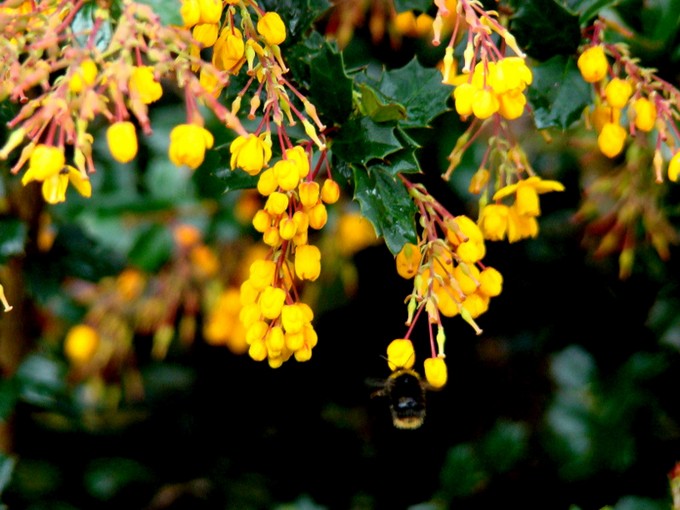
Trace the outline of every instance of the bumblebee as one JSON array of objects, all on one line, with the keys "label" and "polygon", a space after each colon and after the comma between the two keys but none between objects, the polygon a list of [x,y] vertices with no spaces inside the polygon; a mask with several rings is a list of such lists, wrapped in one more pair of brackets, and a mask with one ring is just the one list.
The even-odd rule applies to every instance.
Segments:
[{"label": "bumblebee", "polygon": [[401,368],[391,373],[389,377],[382,383],[382,388],[374,392],[371,396],[387,398],[394,427],[401,429],[417,429],[423,424],[426,413],[426,395],[427,385],[418,373],[411,369]]}]

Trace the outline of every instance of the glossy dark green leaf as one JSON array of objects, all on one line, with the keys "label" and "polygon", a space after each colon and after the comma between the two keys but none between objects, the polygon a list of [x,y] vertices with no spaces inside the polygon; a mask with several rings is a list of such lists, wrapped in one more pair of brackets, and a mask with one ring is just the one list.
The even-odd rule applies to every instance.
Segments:
[{"label": "glossy dark green leaf", "polygon": [[317,108],[317,112],[326,124],[339,124],[346,120],[352,109],[352,91],[353,81],[346,73],[342,55],[334,46],[326,42],[312,57],[309,63],[310,73],[310,86],[308,98]]},{"label": "glossy dark green leaf", "polygon": [[521,49],[534,58],[544,60],[555,55],[569,55],[574,53],[581,40],[581,34],[578,16],[570,12],[557,2],[553,0],[523,0],[517,3],[517,9],[512,18],[510,28],[516,38]]},{"label": "glossy dark green leaf", "polygon": [[65,379],[68,368],[62,360],[40,353],[34,353],[27,356],[22,362],[15,375],[20,398],[32,404],[44,407],[50,407],[56,404],[58,397],[66,392],[66,383]]},{"label": "glossy dark green leaf", "polygon": [[5,219],[0,222],[0,263],[5,261],[9,258],[23,253],[26,240],[27,232],[26,226],[22,221],[15,219]]},{"label": "glossy dark green leaf", "polygon": [[17,382],[14,378],[0,380],[0,420],[6,420],[13,413],[15,405],[19,395],[19,390]]},{"label": "glossy dark green leaf", "polygon": [[509,471],[520,461],[526,457],[528,449],[529,430],[526,424],[500,419],[484,439],[481,446],[481,450],[486,462],[488,469],[498,473],[503,473]]},{"label": "glossy dark green leaf", "polygon": [[401,68],[383,72],[379,80],[375,82],[366,76],[360,75],[358,79],[369,84],[381,94],[383,103],[394,103],[402,105],[406,108],[406,119],[398,121],[402,128],[427,127],[434,118],[448,110],[447,101],[453,88],[442,83],[441,73],[436,69],[422,66],[415,57],[410,62]]},{"label": "glossy dark green leaf", "polygon": [[139,0],[140,3],[150,6],[153,10],[160,18],[163,25],[174,25],[181,26],[183,22],[180,12],[181,4],[179,0]]},{"label": "glossy dark green leaf", "polygon": [[535,124],[538,129],[544,129],[550,127],[557,127],[565,129],[580,118],[584,109],[591,101],[591,87],[582,78],[574,59],[558,55],[538,65],[533,68],[534,81],[528,90],[528,99],[533,111]]},{"label": "glossy dark green leaf", "polygon": [[368,172],[364,167],[354,165],[354,172],[355,190],[354,197],[360,204],[362,213],[373,225],[377,235],[384,238],[388,248],[395,255],[399,252],[405,243],[416,243],[416,232],[414,219],[416,208],[403,183],[380,165],[373,165]]},{"label": "glossy dark green leaf", "polygon": [[152,225],[141,230],[134,245],[130,251],[128,256],[132,264],[146,271],[153,271],[157,270],[170,258],[173,247],[173,241],[172,236],[168,228],[163,225]]},{"label": "glossy dark green leaf", "polygon": [[474,494],[476,490],[480,489],[489,476],[482,466],[476,451],[472,444],[464,443],[452,447],[447,453],[440,476],[440,482],[441,490],[447,499],[465,497]]},{"label": "glossy dark green leaf", "polygon": [[334,154],[348,162],[365,165],[369,162],[376,159],[380,160],[402,148],[402,145],[395,135],[395,128],[393,124],[378,123],[367,117],[349,119],[340,129],[331,146]]},{"label": "glossy dark green leaf", "polygon": [[621,3],[621,0],[567,0],[566,7],[572,12],[578,14],[582,24],[586,24],[599,13],[601,9],[620,3]]},{"label": "glossy dark green leaf", "polygon": [[381,100],[374,89],[366,84],[362,83],[358,85],[361,93],[361,105],[362,113],[370,117],[377,122],[386,122],[406,119],[407,115],[405,107],[398,103],[390,102],[388,103]]},{"label": "glossy dark green leaf", "polygon": [[252,189],[256,187],[259,177],[260,176],[253,176],[238,168],[233,170],[232,171],[229,167],[216,171],[214,175],[221,179],[225,187],[225,192],[243,189]]},{"label": "glossy dark green leaf", "polygon": [[0,453],[0,495],[8,485],[11,479],[16,464],[16,460],[15,458],[4,453]]}]

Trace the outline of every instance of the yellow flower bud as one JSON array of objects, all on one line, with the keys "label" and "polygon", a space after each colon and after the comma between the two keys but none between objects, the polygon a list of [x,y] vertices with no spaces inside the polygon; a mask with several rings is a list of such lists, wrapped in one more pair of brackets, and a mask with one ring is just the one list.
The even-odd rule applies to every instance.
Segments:
[{"label": "yellow flower bud", "polygon": [[622,109],[625,106],[632,94],[633,90],[631,83],[627,80],[618,78],[614,78],[605,86],[605,94],[608,104],[612,107]]},{"label": "yellow flower bud", "polygon": [[416,35],[416,17],[412,10],[401,12],[396,15],[393,22],[396,32],[402,35],[412,37]]},{"label": "yellow flower bud", "polygon": [[293,215],[293,219],[296,224],[298,232],[304,232],[308,230],[309,224],[309,218],[308,214],[303,211],[296,211]]},{"label": "yellow flower bud", "polygon": [[500,106],[499,100],[492,90],[482,89],[474,92],[472,99],[472,111],[475,116],[480,119],[483,120],[488,118],[499,110]]},{"label": "yellow flower bud", "polygon": [[280,353],[285,345],[285,340],[283,331],[280,326],[272,326],[265,336],[265,343],[267,347],[269,353]]},{"label": "yellow flower bud", "polygon": [[138,150],[138,145],[135,127],[130,121],[120,121],[112,124],[107,128],[106,136],[109,149],[114,159],[121,163],[128,163],[134,159]]},{"label": "yellow flower bud", "polygon": [[280,316],[286,296],[286,294],[284,290],[278,287],[267,286],[261,291],[259,298],[259,304],[262,315],[267,319],[273,320]]},{"label": "yellow flower bud", "polygon": [[258,192],[263,196],[268,196],[276,190],[278,186],[277,179],[275,173],[273,169],[268,169],[262,172],[261,172],[258,180],[257,187]]},{"label": "yellow flower bud", "polygon": [[421,253],[417,245],[406,243],[402,248],[396,257],[396,266],[398,274],[405,279],[409,279],[414,277],[418,271],[421,259]]},{"label": "yellow flower bud", "polygon": [[69,80],[69,90],[73,93],[79,93],[86,87],[91,85],[95,82],[98,72],[95,62],[90,59],[85,59],[78,67]]},{"label": "yellow flower bud", "polygon": [[293,352],[294,352],[303,347],[305,342],[304,335],[305,334],[301,331],[294,333],[285,333],[284,339],[286,348]]},{"label": "yellow flower bud", "polygon": [[273,171],[277,182],[280,188],[285,191],[291,191],[297,187],[300,180],[298,167],[296,162],[290,159],[283,159],[278,161],[273,167]]},{"label": "yellow flower bud", "polygon": [[257,232],[264,233],[271,225],[271,218],[269,214],[264,210],[258,210],[253,218],[252,223],[254,228]]},{"label": "yellow flower bud", "polygon": [[302,146],[296,146],[292,148],[286,149],[285,153],[286,159],[294,161],[297,167],[298,173],[300,179],[304,179],[308,175],[310,170],[309,159],[307,154]]},{"label": "yellow flower bud", "polygon": [[219,27],[218,23],[201,23],[194,26],[192,32],[194,39],[200,43],[205,48],[213,46],[217,40]]},{"label": "yellow flower bud", "polygon": [[429,385],[434,389],[439,389],[445,386],[448,378],[447,367],[443,357],[438,357],[434,358],[427,358],[424,362],[424,369],[425,377]]},{"label": "yellow flower bud", "polygon": [[473,113],[473,99],[477,90],[471,83],[463,83],[454,89],[455,108],[458,114],[462,116],[468,116]]},{"label": "yellow flower bud", "polygon": [[279,229],[274,226],[268,228],[263,234],[263,242],[267,245],[275,248],[281,245],[281,237],[279,231]]},{"label": "yellow flower bud", "polygon": [[388,365],[391,371],[394,371],[398,369],[407,369],[412,368],[415,362],[415,352],[411,340],[407,339],[393,339],[387,347],[387,359]]},{"label": "yellow flower bud", "polygon": [[477,267],[471,264],[462,264],[455,267],[453,271],[453,276],[457,282],[462,292],[466,295],[470,295],[477,291],[479,282],[480,272]]},{"label": "yellow flower bud", "polygon": [[261,291],[268,286],[272,285],[273,283],[276,270],[276,263],[270,260],[256,260],[251,265],[249,269],[249,280],[255,290]]},{"label": "yellow flower bud", "polygon": [[612,108],[611,106],[604,104],[600,104],[594,108],[590,116],[590,119],[597,133],[600,133],[605,124],[610,122],[613,123],[618,124],[620,120],[621,112],[620,108]]},{"label": "yellow flower bud", "polygon": [[460,303],[454,299],[455,291],[449,286],[436,288],[434,293],[437,299],[437,307],[442,315],[449,317],[453,317],[459,314]]},{"label": "yellow flower bud", "polygon": [[229,162],[232,169],[239,167],[251,175],[257,175],[267,164],[272,156],[271,143],[267,137],[267,133],[264,133],[259,136],[253,134],[249,134],[245,136],[239,136],[233,140],[230,146],[231,157]]},{"label": "yellow flower bud", "polygon": [[321,266],[320,262],[321,256],[320,251],[316,246],[310,245],[301,245],[296,247],[295,252],[295,258],[294,265],[296,275],[302,280],[308,280],[313,281],[317,279],[320,274]]},{"label": "yellow flower bud", "polygon": [[211,23],[218,24],[220,21],[223,7],[222,4],[222,0],[197,0],[200,8],[200,23]]},{"label": "yellow flower bud", "polygon": [[244,306],[255,303],[259,295],[259,290],[255,288],[250,280],[246,280],[240,285],[239,292],[240,304]]},{"label": "yellow flower bud", "polygon": [[288,240],[293,239],[297,232],[297,226],[296,221],[289,217],[286,217],[280,220],[279,227],[279,232],[281,239]]},{"label": "yellow flower bud", "polygon": [[100,340],[98,332],[90,326],[84,324],[80,324],[71,328],[67,334],[64,343],[64,353],[71,363],[78,365],[84,364],[90,361],[96,352],[99,345]]},{"label": "yellow flower bud", "polygon": [[131,94],[137,95],[144,104],[149,104],[158,100],[162,95],[162,88],[160,83],[155,80],[152,66],[137,66],[134,67],[129,80],[129,87]]},{"label": "yellow flower bud", "polygon": [[262,339],[250,343],[248,353],[251,358],[256,361],[264,361],[267,357],[267,349],[265,343]]},{"label": "yellow flower bud", "polygon": [[585,81],[591,83],[598,82],[606,76],[609,65],[603,47],[599,45],[588,47],[580,56],[577,61],[577,65]]},{"label": "yellow flower bud", "polygon": [[299,184],[298,192],[300,201],[304,207],[311,208],[318,204],[320,192],[318,183],[314,181],[306,181]]},{"label": "yellow flower bud", "polygon": [[306,318],[303,310],[299,303],[296,303],[288,305],[284,305],[281,311],[281,322],[285,331],[292,334],[301,332],[305,324],[309,322]]},{"label": "yellow flower bud", "polygon": [[513,120],[519,118],[523,114],[526,103],[526,98],[523,92],[518,89],[512,89],[498,96],[499,106],[499,114],[504,118],[508,120]]},{"label": "yellow flower bud", "polygon": [[319,203],[308,211],[309,219],[309,226],[316,230],[323,228],[327,222],[328,217],[326,208],[323,203]]},{"label": "yellow flower bud", "polygon": [[285,212],[288,207],[289,203],[289,199],[287,195],[283,193],[277,191],[270,194],[265,204],[264,208],[270,215],[277,216]]},{"label": "yellow flower bud", "polygon": [[500,272],[492,267],[488,266],[483,269],[479,275],[479,279],[480,283],[479,292],[487,296],[492,297],[498,296],[502,290],[503,278]]},{"label": "yellow flower bud", "polygon": [[267,12],[258,20],[257,27],[257,31],[265,40],[269,45],[278,45],[285,41],[286,37],[286,29],[282,19],[277,12]]},{"label": "yellow flower bud", "polygon": [[200,20],[200,8],[198,0],[181,0],[182,3],[180,9],[180,13],[182,17],[184,27],[191,27],[197,24]]},{"label": "yellow flower bud", "polygon": [[669,180],[676,183],[680,174],[680,151],[677,151],[672,157],[669,163],[668,168],[668,172],[667,170]]},{"label": "yellow flower bud", "polygon": [[609,122],[604,125],[597,139],[598,145],[602,153],[608,157],[613,158],[622,152],[627,135],[626,130],[618,124]]},{"label": "yellow flower bud", "polygon": [[202,127],[194,124],[181,124],[174,127],[170,133],[169,158],[176,166],[186,165],[193,170],[199,167],[204,159],[206,149],[212,148],[214,141],[213,135],[209,131]]},{"label": "yellow flower bud", "polygon": [[655,103],[646,98],[642,97],[634,101],[633,108],[635,113],[634,122],[637,129],[641,131],[648,132],[654,128],[657,116],[657,109]]},{"label": "yellow flower bud", "polygon": [[339,186],[337,182],[331,179],[325,179],[322,186],[320,195],[323,202],[327,204],[333,204],[337,202],[339,198],[340,194],[340,190]]}]

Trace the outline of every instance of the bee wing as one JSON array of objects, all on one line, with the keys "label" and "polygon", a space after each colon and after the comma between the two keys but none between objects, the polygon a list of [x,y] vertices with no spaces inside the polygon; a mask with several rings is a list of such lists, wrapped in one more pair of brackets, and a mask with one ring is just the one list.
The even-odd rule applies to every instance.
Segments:
[{"label": "bee wing", "polygon": [[385,388],[386,380],[377,378],[365,378],[365,384],[370,388],[375,389],[371,394],[371,398],[377,397],[381,397],[386,396]]}]

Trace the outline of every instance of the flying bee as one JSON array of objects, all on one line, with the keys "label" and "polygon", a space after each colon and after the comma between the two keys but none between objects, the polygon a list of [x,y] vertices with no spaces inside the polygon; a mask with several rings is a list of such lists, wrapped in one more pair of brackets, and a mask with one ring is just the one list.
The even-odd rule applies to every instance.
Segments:
[{"label": "flying bee", "polygon": [[381,389],[373,392],[372,397],[387,397],[393,424],[397,429],[417,429],[423,424],[426,413],[426,391],[428,386],[417,372],[411,369],[403,368],[398,368],[383,382]]}]

